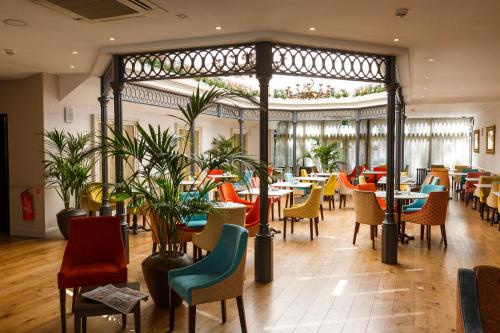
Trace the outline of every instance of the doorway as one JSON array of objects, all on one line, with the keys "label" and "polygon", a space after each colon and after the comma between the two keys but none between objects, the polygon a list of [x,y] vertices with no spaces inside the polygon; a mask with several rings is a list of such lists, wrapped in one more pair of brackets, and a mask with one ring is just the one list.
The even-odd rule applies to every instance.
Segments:
[{"label": "doorway", "polygon": [[9,167],[8,144],[8,139],[7,114],[0,114],[0,233],[5,233],[10,234],[10,213],[9,190]]}]

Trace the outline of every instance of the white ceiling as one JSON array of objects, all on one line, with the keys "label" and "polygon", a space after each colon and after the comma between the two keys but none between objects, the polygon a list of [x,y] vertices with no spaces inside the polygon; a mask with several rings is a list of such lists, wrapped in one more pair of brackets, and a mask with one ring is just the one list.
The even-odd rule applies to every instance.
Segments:
[{"label": "white ceiling", "polygon": [[[456,110],[458,105],[466,105],[461,109],[479,110],[482,106],[500,101],[500,19],[500,0],[469,1],[461,0],[360,0],[356,1],[304,0],[279,1],[275,0],[231,1],[226,0],[208,1],[152,0],[169,10],[169,14],[104,23],[88,23],[79,21],[35,4],[28,0],[1,0],[0,5],[0,19],[20,19],[28,22],[28,27],[13,27],[0,24],[0,49],[13,49],[16,53],[9,57],[2,51],[0,55],[0,78],[17,78],[40,72],[60,74],[77,73],[99,73],[107,59],[106,54],[123,50],[155,48],[161,45],[176,46],[262,38],[289,40],[317,45],[333,45],[400,55],[398,59],[405,95],[417,111],[428,109],[428,105],[443,106],[443,110]],[[411,10],[406,18],[400,19],[393,14],[397,7],[406,7]],[[187,19],[179,19],[176,14],[187,14]],[[107,39],[111,36],[117,38],[113,43]],[[214,26],[223,26],[222,30],[216,31]],[[393,41],[394,37],[401,38],[399,43]],[[312,25],[317,31],[308,31]],[[436,59],[432,64],[428,58]],[[75,50],[79,55],[71,54]]]}]

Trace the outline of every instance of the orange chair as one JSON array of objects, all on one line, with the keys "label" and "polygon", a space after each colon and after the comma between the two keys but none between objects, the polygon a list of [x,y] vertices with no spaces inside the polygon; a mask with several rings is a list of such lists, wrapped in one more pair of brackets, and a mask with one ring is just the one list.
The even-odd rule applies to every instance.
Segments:
[{"label": "orange chair", "polygon": [[424,229],[425,226],[427,230],[428,249],[431,250],[431,226],[439,225],[441,229],[441,233],[445,248],[447,247],[447,242],[445,225],[448,202],[448,191],[441,191],[439,192],[431,192],[427,200],[422,208],[416,212],[404,213],[402,214],[401,219],[402,232],[404,235],[405,229],[405,223],[408,222],[416,223],[421,225],[421,238],[423,241]]},{"label": "orange chair", "polygon": [[[374,183],[369,183],[365,184],[361,184],[357,185],[357,188],[359,191],[376,192],[376,187]],[[382,198],[378,197],[376,198],[379,205],[385,212],[386,209],[386,202]]]},{"label": "orange chair", "polygon": [[357,187],[351,184],[349,181],[345,172],[340,172],[339,175],[339,193],[340,197],[339,208],[342,208],[342,201],[344,202],[344,206],[345,208],[347,195],[351,195],[352,197],[352,192],[357,189]]},{"label": "orange chair", "polygon": [[[379,167],[375,167],[374,166],[373,171],[380,171],[387,172],[387,167],[385,166],[377,166]],[[383,177],[387,175],[385,174],[378,174],[376,175],[375,176],[376,182],[377,182]]]},{"label": "orange chair", "polygon": [[218,187],[221,194],[221,197],[224,202],[230,202],[239,203],[245,205],[246,207],[247,212],[255,205],[251,202],[243,199],[238,196],[237,192],[236,192],[232,183],[224,183]]},{"label": "orange chair", "polygon": [[[252,209],[246,214],[245,223],[245,227],[248,231],[249,233],[249,237],[253,237],[257,234],[259,226],[260,218],[260,196],[257,196]],[[269,201],[273,200],[270,197]]]},{"label": "orange chair", "polygon": [[437,168],[435,169],[431,169],[431,175],[435,177],[439,177],[440,178],[440,182],[439,185],[443,186],[448,190],[450,189],[450,185],[448,169],[444,168]]},{"label": "orange chair", "polygon": [[[355,166],[349,175],[346,175],[351,183],[356,177],[356,168]],[[359,165],[361,166],[358,166],[358,176],[361,175],[362,175],[362,173],[365,168],[363,165]]]},{"label": "orange chair", "polygon": [[[277,196],[270,196],[269,199],[270,207],[271,219],[274,220],[274,204],[277,203],[278,205],[278,218],[281,219],[281,197]],[[260,178],[254,176],[251,180],[251,184],[253,188],[259,188],[260,186]]]}]

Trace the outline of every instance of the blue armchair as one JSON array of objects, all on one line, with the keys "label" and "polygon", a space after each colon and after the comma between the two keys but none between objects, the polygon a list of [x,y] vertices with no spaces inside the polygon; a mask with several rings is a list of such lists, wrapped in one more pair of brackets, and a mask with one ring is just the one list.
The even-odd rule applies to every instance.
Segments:
[{"label": "blue armchair", "polygon": [[[222,322],[226,322],[226,305],[225,300],[236,297],[242,332],[247,332],[246,322],[242,298],[248,237],[248,233],[246,229],[240,226],[225,224],[218,242],[213,251],[204,259],[190,266],[179,269],[169,270],[168,279],[170,288],[170,296],[172,301],[176,293],[189,304],[189,332],[195,332],[196,310],[196,305],[221,300]],[[170,319],[169,325],[171,332],[174,328],[175,320],[175,307],[171,306],[169,310]]]},{"label": "blue armchair", "polygon": [[[414,201],[411,204],[403,206],[403,212],[407,213],[410,212],[415,212],[421,209],[424,205],[426,201],[426,199],[418,199]],[[429,194],[431,192],[437,192],[444,191],[445,187],[444,186],[436,185],[423,185],[420,192],[423,193]]]},{"label": "blue armchair", "polygon": [[434,177],[431,182],[430,185],[439,185],[440,183],[440,177]]},{"label": "blue armchair", "polygon": [[[184,217],[182,221],[189,229],[202,229],[206,224],[208,219],[207,214],[193,214],[192,216]],[[180,194],[180,198],[184,201],[188,199],[190,197],[197,197],[199,196],[199,192],[195,191],[190,191],[192,192],[181,192]],[[208,201],[208,195],[209,194],[205,195],[204,199]]]},{"label": "blue armchair", "polygon": [[253,172],[250,170],[245,170],[243,177],[243,178],[240,182],[234,183],[234,186],[237,191],[244,190],[250,187],[251,187],[251,180],[253,176]]}]

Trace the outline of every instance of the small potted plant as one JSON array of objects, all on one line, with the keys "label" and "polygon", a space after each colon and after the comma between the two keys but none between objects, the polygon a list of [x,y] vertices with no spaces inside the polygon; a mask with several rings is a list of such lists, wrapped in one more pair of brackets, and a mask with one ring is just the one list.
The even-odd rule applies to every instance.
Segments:
[{"label": "small potted plant", "polygon": [[342,153],[343,149],[340,142],[331,142],[333,143],[318,145],[320,144],[316,144],[310,151],[307,151],[301,159],[309,158],[311,159],[320,166],[322,172],[332,172],[340,170],[343,164]]},{"label": "small potted plant", "polygon": [[[64,204],[64,209],[57,213],[57,221],[60,232],[67,240],[70,219],[76,217],[82,217],[87,215],[87,212],[81,208],[80,201],[81,194],[84,188],[89,181],[94,155],[98,148],[90,146],[90,134],[73,134],[55,129],[50,131],[45,131],[45,143],[46,149],[45,153],[44,168],[45,172],[44,176],[46,185],[53,186]],[[73,198],[74,206],[71,206],[71,199]]]},{"label": "small potted plant", "polygon": [[[121,201],[132,198],[142,204],[141,211],[146,214],[158,246],[158,251],[147,257],[142,263],[143,274],[150,294],[156,305],[162,307],[170,306],[168,298],[168,270],[189,265],[194,261],[181,250],[182,233],[178,228],[184,218],[197,214],[208,214],[214,207],[215,203],[205,200],[209,192],[221,184],[207,177],[205,172],[196,175],[195,180],[202,180],[201,185],[193,186],[190,190],[198,193],[187,198],[181,194],[181,182],[190,176],[188,171],[192,162],[202,171],[217,169],[228,171],[241,179],[240,163],[246,168],[254,171],[265,183],[267,178],[266,167],[263,163],[242,153],[235,147],[223,150],[211,150],[193,157],[186,150],[188,138],[182,137],[169,130],[151,126],[145,128],[137,124],[138,137],[115,132],[107,139],[110,155],[119,156],[129,163],[140,167],[121,183],[113,184],[116,200]],[[186,107],[179,106],[183,116],[177,118],[183,120],[189,129],[193,126],[195,119],[218,100],[232,98],[243,98],[256,104],[251,97],[214,88],[201,94],[198,88],[192,95]]]}]

